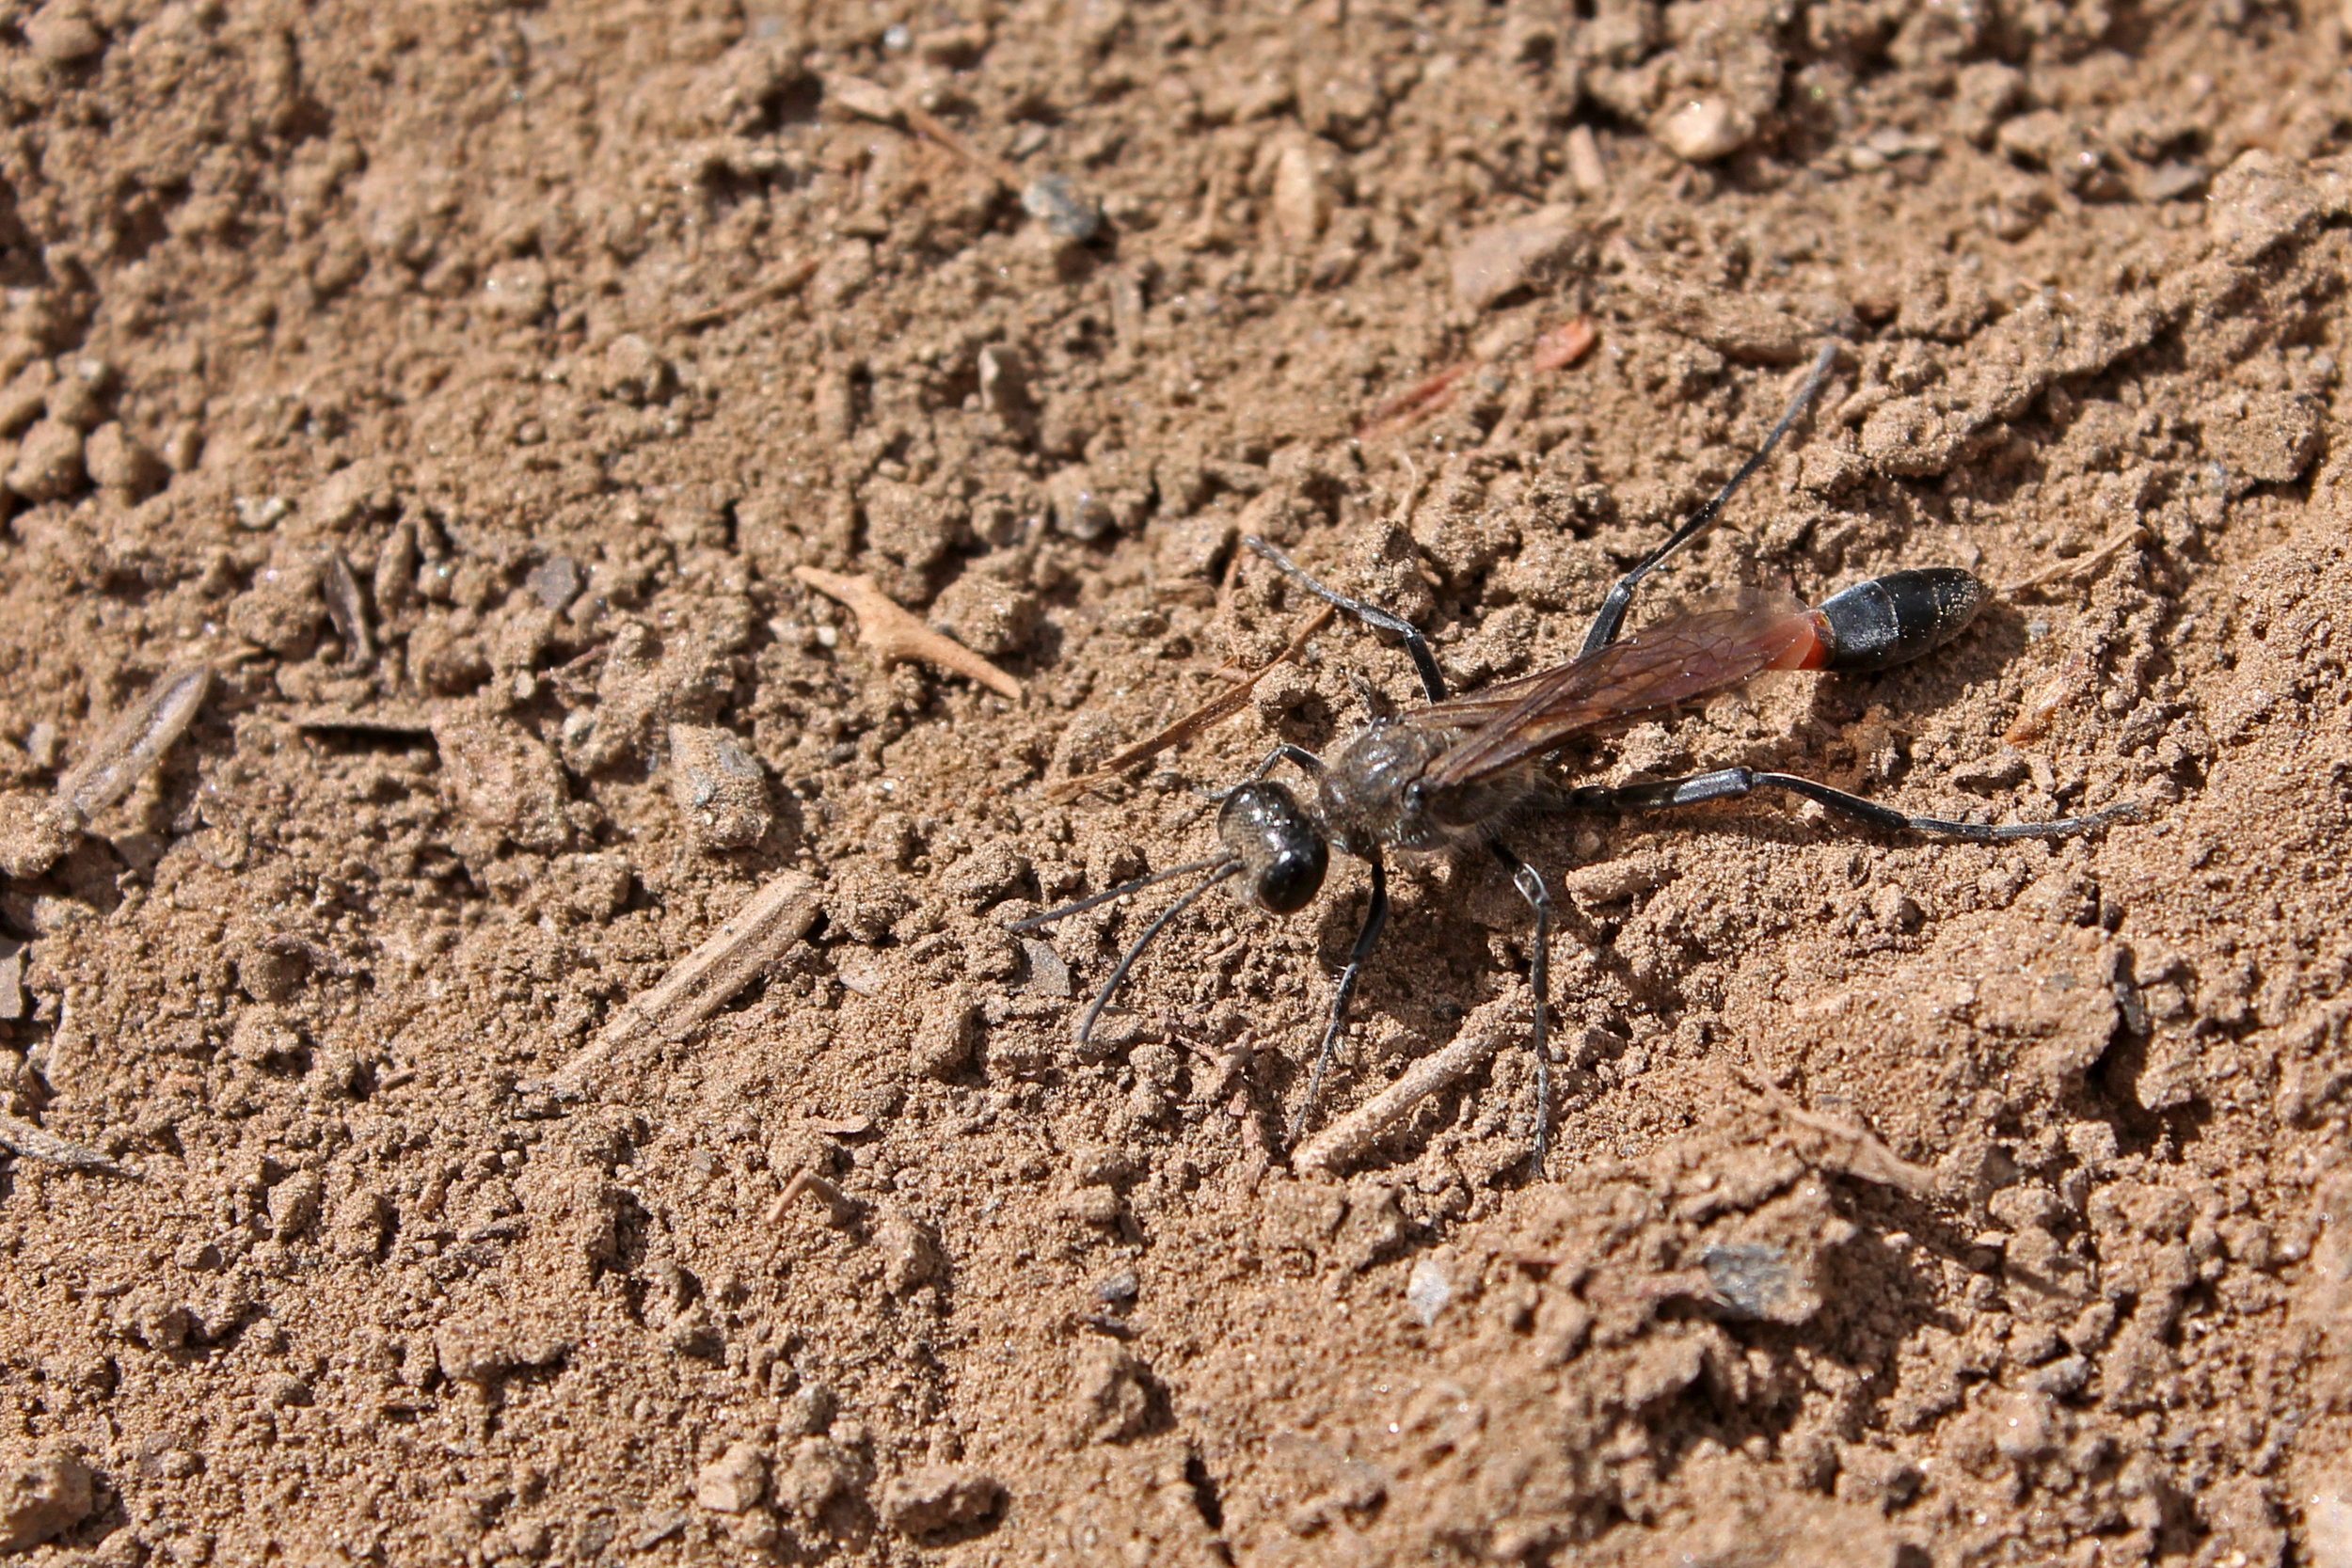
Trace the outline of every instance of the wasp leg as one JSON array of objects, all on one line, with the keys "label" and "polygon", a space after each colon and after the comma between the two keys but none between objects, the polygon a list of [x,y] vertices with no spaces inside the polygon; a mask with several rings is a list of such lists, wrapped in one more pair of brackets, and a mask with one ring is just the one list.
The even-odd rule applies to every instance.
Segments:
[{"label": "wasp leg", "polygon": [[1319,1098],[1320,1091],[1366,962],[1389,918],[1390,904],[1384,863],[1376,850],[1365,858],[1371,873],[1371,894],[1365,918],[1342,975],[1306,1094],[1289,1130],[1288,1142],[1296,1145]]},{"label": "wasp leg", "polygon": [[1586,786],[1570,791],[1563,803],[1569,810],[1629,811],[1669,809],[1744,797],[1758,789],[1775,789],[1805,798],[1835,813],[1885,831],[1904,831],[1977,842],[2065,837],[2139,816],[2139,806],[2130,802],[2086,815],[2049,821],[1992,825],[1913,815],[1796,776],[1736,767],[1680,778],[1617,787]]},{"label": "wasp leg", "polygon": [[1320,778],[1326,770],[1326,764],[1322,758],[1303,748],[1286,742],[1277,745],[1258,766],[1245,779],[1245,784],[1255,783],[1264,778],[1281,761],[1288,760],[1311,778]]},{"label": "wasp leg", "polygon": [[1536,1113],[1532,1168],[1536,1180],[1543,1179],[1551,1132],[1550,1056],[1549,1043],[1549,951],[1552,912],[1551,893],[1538,873],[1498,841],[1492,847],[1497,857],[1511,874],[1515,886],[1534,911],[1534,927],[1530,964],[1530,981],[1534,1001],[1531,1040],[1536,1067]]},{"label": "wasp leg", "polygon": [[1582,645],[1580,657],[1588,657],[1617,641],[1635,587],[1672,555],[1710,528],[1741,485],[1762,466],[1795,421],[1817,396],[1836,358],[1838,345],[1834,341],[1823,345],[1801,388],[1757,451],[1740,467],[1714,499],[1701,508],[1655,550],[1620,577],[1609,591]]},{"label": "wasp leg", "polygon": [[1368,602],[1337,593],[1314,578],[1275,545],[1254,535],[1246,539],[1248,546],[1295,581],[1327,602],[1375,628],[1392,633],[1403,639],[1422,685],[1427,701],[1433,704],[1446,700],[1447,688],[1425,636],[1408,621]]}]

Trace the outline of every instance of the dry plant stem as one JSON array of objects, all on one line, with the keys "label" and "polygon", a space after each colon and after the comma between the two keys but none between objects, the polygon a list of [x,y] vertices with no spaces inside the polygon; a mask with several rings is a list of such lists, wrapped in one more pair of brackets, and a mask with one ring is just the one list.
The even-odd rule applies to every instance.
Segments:
[{"label": "dry plant stem", "polygon": [[1062,804],[1136,766],[1183,743],[1239,712],[1263,676],[1279,664],[1298,660],[1310,640],[1327,627],[1337,612],[1327,606],[1307,623],[1281,652],[1225,691],[1170,723],[1153,736],[1125,750],[1094,769],[1060,783],[1048,790],[1048,798]]},{"label": "dry plant stem", "polygon": [[1417,1062],[1389,1086],[1316,1134],[1301,1142],[1293,1153],[1293,1166],[1301,1172],[1333,1174],[1357,1158],[1424,1100],[1440,1093],[1485,1064],[1500,1048],[1507,1033],[1503,1016],[1516,1006],[1518,998],[1499,998],[1479,1007],[1466,1020],[1454,1039],[1438,1052]]},{"label": "dry plant stem", "polygon": [[868,79],[839,73],[824,73],[822,80],[827,96],[850,114],[886,124],[905,123],[990,176],[1009,190],[1019,191],[1025,182],[1018,169],[986,152],[928,111]]},{"label": "dry plant stem", "polygon": [[2095,573],[2103,569],[2126,548],[2147,537],[2147,531],[2143,525],[2134,521],[2116,531],[2090,552],[2055,564],[2018,582],[2005,586],[1998,591],[2004,594],[2014,594]]},{"label": "dry plant stem", "polygon": [[1021,172],[1005,162],[987,153],[932,115],[915,104],[902,103],[899,110],[909,124],[994,179],[1007,189],[1018,192],[1026,183]]},{"label": "dry plant stem", "polygon": [[1735,1068],[1735,1078],[1758,1096],[1781,1119],[1832,1140],[1831,1158],[1818,1162],[1855,1178],[1899,1190],[1914,1197],[1927,1197],[1935,1187],[1934,1172],[1901,1159],[1876,1135],[1859,1125],[1805,1110],[1767,1081]]},{"label": "dry plant stem", "polygon": [[763,888],[651,990],[623,1006],[595,1042],[585,1047],[554,1076],[557,1088],[576,1089],[590,1070],[621,1047],[648,1035],[671,1041],[681,1039],[755,978],[806,933],[819,911],[818,883],[800,872],[786,872]]},{"label": "dry plant stem", "polygon": [[964,676],[1009,699],[1017,700],[1023,695],[1023,683],[971,650],[923,625],[917,618],[884,595],[869,577],[850,578],[804,565],[794,567],[794,575],[805,584],[849,607],[858,616],[860,642],[872,648],[882,661],[919,660]]},{"label": "dry plant stem", "polygon": [[70,1169],[126,1174],[121,1167],[97,1151],[63,1139],[33,1123],[0,1113],[0,1147],[5,1147],[21,1157],[35,1159]]},{"label": "dry plant stem", "polygon": [[771,300],[783,298],[798,291],[815,275],[820,262],[812,256],[792,263],[775,277],[744,289],[725,299],[667,324],[670,330],[690,333],[701,331]]},{"label": "dry plant stem", "polygon": [[817,1198],[827,1209],[829,1223],[838,1227],[845,1227],[854,1222],[864,1212],[864,1205],[826,1178],[803,1166],[788,1180],[766,1216],[771,1225],[782,1224],[787,1217],[792,1205],[804,1195]]},{"label": "dry plant stem", "polygon": [[87,757],[59,780],[55,793],[58,801],[86,821],[127,796],[190,724],[209,690],[214,673],[209,665],[196,665],[165,673],[116,721]]}]

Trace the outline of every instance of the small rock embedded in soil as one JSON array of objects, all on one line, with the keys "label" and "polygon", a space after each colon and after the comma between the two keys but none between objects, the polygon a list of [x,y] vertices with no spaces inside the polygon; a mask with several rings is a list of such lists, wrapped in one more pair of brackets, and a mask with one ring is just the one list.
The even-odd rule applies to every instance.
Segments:
[{"label": "small rock embedded in soil", "polygon": [[1740,149],[1754,134],[1754,122],[1726,99],[1711,96],[1689,102],[1667,115],[1659,122],[1655,135],[1677,157],[1693,164],[1714,161]]},{"label": "small rock embedded in soil", "polygon": [[550,611],[563,611],[578,597],[584,584],[584,578],[577,562],[568,556],[561,555],[551,558],[532,570],[525,579],[525,587]]},{"label": "small rock embedded in soil", "polygon": [[58,1535],[87,1518],[94,1505],[92,1474],[72,1448],[55,1444],[0,1464],[0,1553],[23,1552]]},{"label": "small rock embedded in soil", "polygon": [[968,569],[946,587],[931,604],[930,617],[933,626],[974,650],[993,658],[1022,652],[1034,638],[1040,622],[1040,603],[1037,594],[985,571]]},{"label": "small rock embedded in soil", "polygon": [[927,1466],[896,1479],[883,1487],[882,1501],[882,1516],[890,1528],[905,1537],[919,1538],[983,1524],[1001,1511],[1007,1499],[1007,1489],[994,1476],[968,1466],[941,1465]]},{"label": "small rock embedded in soil", "polygon": [[1040,220],[1056,237],[1081,244],[1089,243],[1100,233],[1104,223],[1101,208],[1064,177],[1048,175],[1030,181],[1021,192],[1023,210]]},{"label": "small rock embedded in soil", "polygon": [[138,499],[161,484],[168,473],[158,456],[126,431],[119,422],[106,422],[92,431],[85,446],[85,466],[91,481],[103,488]]},{"label": "small rock embedded in soil", "polygon": [[435,723],[434,735],[455,789],[460,809],[479,822],[505,835],[522,848],[544,852],[561,847],[570,834],[564,809],[570,798],[561,764],[548,746],[515,721],[500,717],[452,717]]},{"label": "small rock embedded in soil", "polygon": [[930,1005],[917,1027],[910,1054],[910,1065],[925,1076],[943,1081],[951,1080],[971,1063],[984,1034],[984,1018],[977,998],[960,989]]},{"label": "small rock embedded in soil", "polygon": [[1425,1327],[1431,1325],[1453,1298],[1453,1288],[1442,1266],[1433,1259],[1424,1258],[1416,1261],[1409,1275],[1406,1291],[1407,1307],[1416,1322]]},{"label": "small rock embedded in soil", "polygon": [[1477,230],[1455,248],[1452,260],[1452,285],[1457,303],[1481,310],[1522,288],[1552,280],[1580,235],[1571,207],[1549,205],[1531,215]]},{"label": "small rock embedded in soil", "polygon": [[885,1288],[894,1295],[902,1295],[938,1278],[946,1265],[931,1228],[901,1212],[893,1210],[884,1212],[876,1227],[875,1242],[883,1258]]},{"label": "small rock embedded in soil", "polygon": [[732,733],[721,727],[675,724],[670,727],[672,796],[698,847],[707,851],[740,848],[758,842],[774,823],[770,787],[765,769]]},{"label": "small rock embedded in soil", "polygon": [[755,1506],[765,1493],[768,1481],[767,1459],[754,1444],[737,1442],[719,1458],[703,1466],[696,1476],[695,1503],[705,1511],[738,1515]]}]

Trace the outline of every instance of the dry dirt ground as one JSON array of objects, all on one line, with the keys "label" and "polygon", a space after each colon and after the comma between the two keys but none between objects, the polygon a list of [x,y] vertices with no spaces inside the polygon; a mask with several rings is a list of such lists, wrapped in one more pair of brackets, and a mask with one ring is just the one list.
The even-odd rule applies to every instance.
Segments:
[{"label": "dry dirt ground", "polygon": [[[2352,1561],[2352,966],[2344,293],[2352,263],[2345,22],[2263,0],[1219,5],[1211,0],[339,4],[0,0],[0,928],[1,1544],[34,1563],[358,1562],[2345,1564]],[[1368,886],[1358,862],[1287,922],[1211,895],[1174,922],[1089,1045],[1073,1018],[1171,889],[1018,937],[1017,917],[1207,851],[1216,788],[1283,739],[1323,748],[1414,687],[1399,648],[1335,624],[1204,736],[1079,794],[1061,786],[1276,655],[1313,608],[1235,542],[1253,531],[1428,627],[1449,675],[1475,687],[1571,652],[1604,587],[1757,443],[1825,334],[1845,343],[1817,410],[1633,620],[1751,584],[1820,594],[1906,563],[1969,566],[2001,594],[1957,643],[1881,677],[1789,676],[1571,748],[1562,776],[1613,782],[1738,762],[1798,771],[1915,810],[2013,821],[2137,801],[2142,817],[2071,842],[1941,847],[1762,800],[1658,818],[1539,816],[1513,842],[1560,887],[1558,1148],[1534,1177],[1526,911],[1487,859],[1410,863],[1313,1125],[1343,1117],[1470,1028],[1502,1049],[1323,1174],[1295,1169],[1285,1136]],[[856,575],[1019,679],[1014,697],[904,659],[794,569]],[[804,892],[682,1012],[644,999],[762,888]],[[154,768],[103,743],[160,676],[209,665],[199,708]]]}]

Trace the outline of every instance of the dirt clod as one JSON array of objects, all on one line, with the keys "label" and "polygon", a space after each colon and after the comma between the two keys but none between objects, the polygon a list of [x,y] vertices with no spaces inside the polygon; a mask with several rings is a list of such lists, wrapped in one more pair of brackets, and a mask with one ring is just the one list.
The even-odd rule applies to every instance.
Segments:
[{"label": "dirt clod", "polygon": [[899,1534],[917,1539],[983,1524],[1003,1508],[1008,1495],[1003,1483],[986,1472],[961,1465],[930,1465],[894,1479],[883,1487],[882,1501],[885,1522]]},{"label": "dirt clod", "polygon": [[0,1460],[0,1553],[22,1552],[59,1535],[89,1516],[94,1501],[93,1477],[80,1454],[68,1445],[47,1444],[35,1452]]}]

